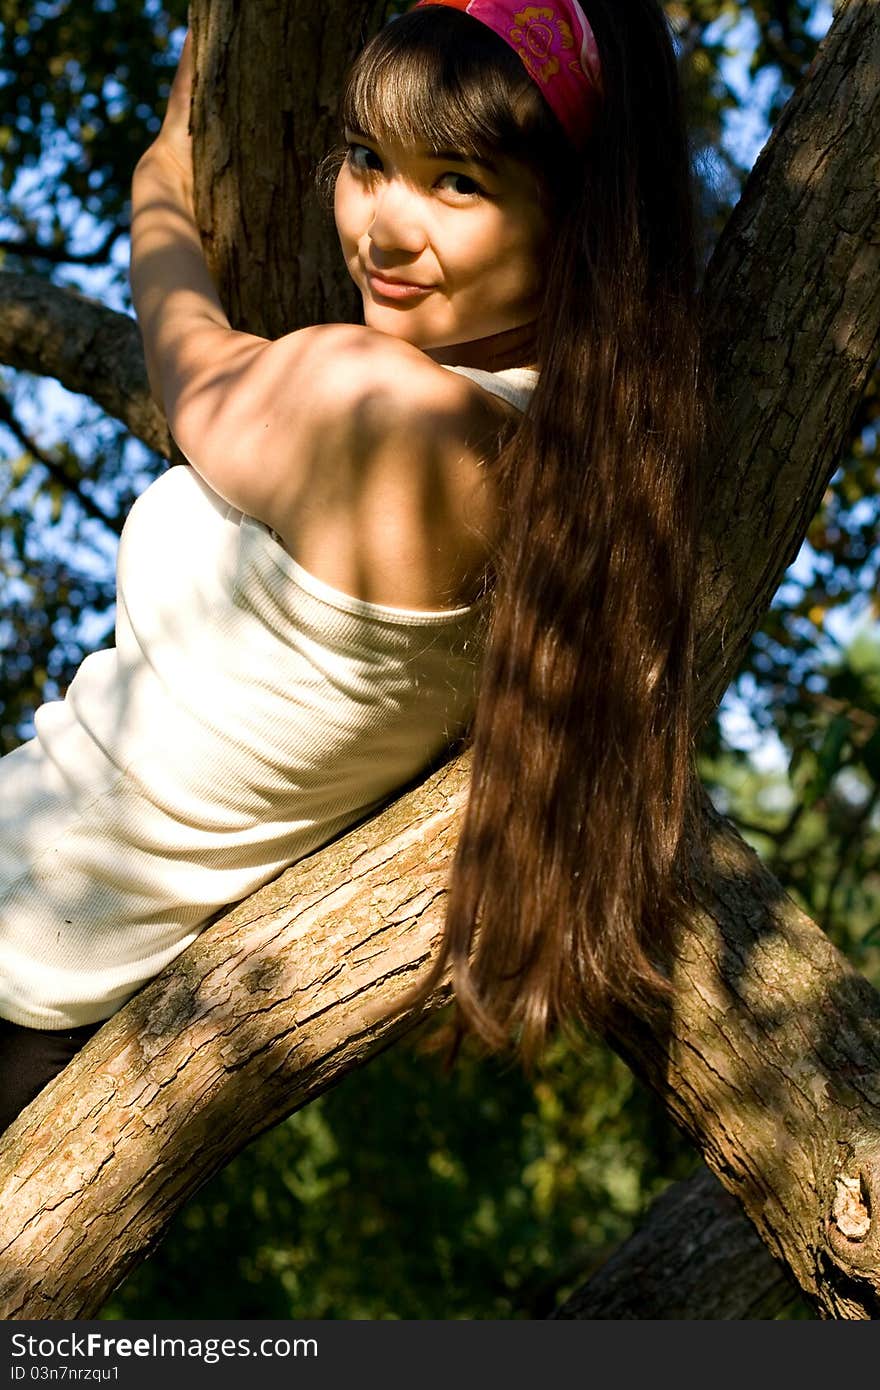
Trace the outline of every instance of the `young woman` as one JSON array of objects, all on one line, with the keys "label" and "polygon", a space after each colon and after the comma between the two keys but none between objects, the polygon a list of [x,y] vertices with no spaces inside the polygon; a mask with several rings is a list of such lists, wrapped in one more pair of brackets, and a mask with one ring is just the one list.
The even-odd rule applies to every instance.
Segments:
[{"label": "young woman", "polygon": [[161,132],[134,172],[131,281],[152,386],[190,467],[171,468],[135,503],[119,547],[117,646],[85,660],[65,698],[38,711],[35,738],[0,762],[0,1125],[7,1123],[96,1027],[193,940],[211,916],[378,806],[472,724],[474,778],[453,872],[442,953],[419,996],[452,964],[460,1021],[493,1049],[514,1041],[529,1062],[557,1023],[595,1023],[620,1004],[646,1012],[664,995],[670,934],[688,894],[683,848],[695,826],[690,718],[696,467],[702,429],[689,172],[673,49],[659,0],[557,0],[534,7],[494,0],[424,0],[366,46],[341,101],[345,148],[336,164],[335,217],[344,259],[363,299],[364,325],[319,325],[271,342],[231,329],[207,273],[192,212],[188,41]]}]

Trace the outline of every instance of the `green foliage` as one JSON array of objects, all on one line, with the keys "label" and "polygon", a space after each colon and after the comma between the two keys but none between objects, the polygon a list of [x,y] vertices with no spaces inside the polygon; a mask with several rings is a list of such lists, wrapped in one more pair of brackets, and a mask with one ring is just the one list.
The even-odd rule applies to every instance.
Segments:
[{"label": "green foliage", "polygon": [[[620,1062],[596,1044],[577,1056],[557,1044],[536,1080],[466,1055],[448,1079],[404,1042],[251,1146],[180,1213],[166,1242],[109,1302],[105,1317],[543,1317],[625,1235],[663,1183],[688,1171],[694,1154]],[[746,752],[728,743],[718,720],[705,733],[701,767],[706,783],[788,890],[874,980],[880,981],[880,824],[880,654],[871,632],[842,650],[834,638],[836,611],[857,603],[876,618],[880,392],[875,377],[862,401],[837,473],[809,529],[806,565],[792,570],[751,646],[735,688],[761,730],[780,739],[789,771],[760,771]],[[0,0],[0,266],[83,287],[126,308],[125,241],[129,181],[134,162],[158,127],[185,18],[184,0]],[[111,637],[114,541],[132,498],[161,466],[88,403],[47,397],[32,379],[8,371],[0,380],[0,738],[5,749],[20,741],[36,704],[63,691],[84,653]],[[746,173],[721,137],[727,123],[744,115],[723,63],[748,25],[755,41],[750,63],[771,123],[812,57],[816,43],[815,6],[798,0],[669,0],[667,8],[681,53],[707,259]]]},{"label": "green foliage", "polygon": [[104,1310],[104,1317],[158,1316],[376,1318],[533,1318],[546,1316],[620,1240],[668,1177],[686,1175],[695,1162],[691,1147],[676,1134],[657,1100],[638,1087],[627,1067],[597,1043],[577,1055],[557,1043],[532,1084],[511,1067],[466,1056],[449,1078],[405,1040],[249,1147],[179,1215],[166,1242],[129,1280]]},{"label": "green foliage", "polygon": [[[6,270],[32,272],[109,297],[126,308],[124,247],[131,171],[157,129],[176,63],[172,32],[186,21],[186,0],[162,5],[131,0],[0,1],[0,266]],[[0,752],[13,747],[27,734],[33,710],[44,700],[62,693],[85,654],[112,636],[114,544],[131,501],[162,465],[89,403],[72,401],[58,387],[51,395],[23,374],[0,373],[0,638],[4,674],[0,691]]]},{"label": "green foliage", "polygon": [[869,978],[880,988],[880,724],[880,628],[867,624],[836,657],[817,663],[797,702],[792,696],[785,711],[776,710],[776,724],[789,757],[787,771],[758,772],[747,758],[707,757],[703,766],[704,779],[720,804],[792,896]]},{"label": "green foliage", "polygon": [[[28,238],[41,231],[55,250],[68,243],[71,224],[82,211],[119,232],[125,230],[128,187],[133,165],[158,129],[158,120],[176,64],[170,41],[172,31],[187,21],[185,0],[162,4],[132,0],[34,0],[0,0],[0,31],[6,56],[0,90],[0,139],[4,159],[0,185],[9,199],[3,211]],[[49,166],[52,198],[42,181],[33,195],[10,198],[20,170],[45,169]]]}]

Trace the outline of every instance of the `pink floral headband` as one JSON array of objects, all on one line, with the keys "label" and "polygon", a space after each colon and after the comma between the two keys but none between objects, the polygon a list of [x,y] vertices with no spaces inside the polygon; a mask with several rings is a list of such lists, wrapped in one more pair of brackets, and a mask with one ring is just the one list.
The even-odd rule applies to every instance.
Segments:
[{"label": "pink floral headband", "polygon": [[603,93],[601,65],[594,34],[578,0],[553,0],[553,4],[521,6],[501,0],[419,0],[413,8],[440,5],[467,13],[494,31],[518,54],[575,147],[582,148],[588,136]]}]

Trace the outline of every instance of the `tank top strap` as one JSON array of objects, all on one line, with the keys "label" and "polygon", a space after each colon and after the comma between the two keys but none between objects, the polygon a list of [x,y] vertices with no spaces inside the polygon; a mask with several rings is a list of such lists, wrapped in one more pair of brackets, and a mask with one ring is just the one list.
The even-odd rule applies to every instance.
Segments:
[{"label": "tank top strap", "polygon": [[537,371],[531,368],[517,367],[493,371],[469,367],[442,364],[448,369],[469,378],[482,388],[506,401],[522,412],[526,410],[539,375]]}]

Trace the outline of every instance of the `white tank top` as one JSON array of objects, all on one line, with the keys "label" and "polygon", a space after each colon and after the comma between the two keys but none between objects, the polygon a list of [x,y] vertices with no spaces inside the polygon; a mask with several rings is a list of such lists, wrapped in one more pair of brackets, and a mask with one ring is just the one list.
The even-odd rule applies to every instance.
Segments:
[{"label": "white tank top", "polygon": [[[0,1017],[32,1028],[61,1029],[106,1019],[185,948],[220,909],[241,899],[381,804],[465,730],[474,709],[484,603],[434,613],[369,603],[332,588],[303,569],[263,524],[231,508],[187,465],[163,473],[136,501],[123,528],[117,564],[116,646],[85,658],[63,700],[44,704],[35,715],[36,736],[0,760]],[[493,373],[452,367],[524,410],[537,375],[525,368]]]}]

